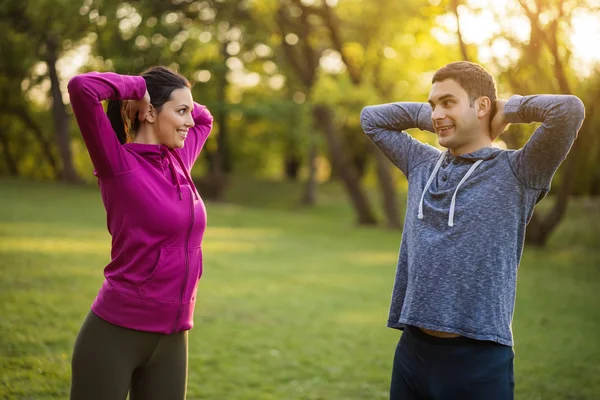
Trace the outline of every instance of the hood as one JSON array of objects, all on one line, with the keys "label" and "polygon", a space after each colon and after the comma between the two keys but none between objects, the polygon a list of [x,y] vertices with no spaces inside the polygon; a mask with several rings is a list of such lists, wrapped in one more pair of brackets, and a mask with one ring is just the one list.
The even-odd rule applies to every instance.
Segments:
[{"label": "hood", "polygon": [[420,201],[418,211],[418,219],[424,219],[423,206],[425,195],[440,168],[441,165],[446,157],[468,159],[474,161],[471,167],[459,182],[452,197],[451,203],[449,211],[448,224],[450,227],[454,226],[454,216],[457,194],[460,187],[473,173],[478,166],[484,161],[492,159],[501,154],[502,150],[494,147],[486,147],[473,152],[464,154],[457,156],[453,156],[447,151],[442,152],[424,188]]},{"label": "hood", "polygon": [[166,154],[168,148],[164,146],[156,144],[129,143],[128,143],[123,145],[126,149],[139,155],[148,161],[155,165],[161,166]]},{"label": "hood", "polygon": [[481,149],[480,149],[470,153],[463,154],[458,156],[454,156],[447,152],[446,152],[450,157],[468,159],[477,161],[478,160],[487,160],[492,159],[502,153],[501,149],[494,147],[486,147]]},{"label": "hood", "polygon": [[162,145],[152,144],[132,143],[128,143],[123,146],[129,150],[141,156],[152,164],[160,168],[166,162],[171,174],[172,181],[177,187],[179,199],[182,200],[181,188],[179,178],[174,166],[174,162],[177,162],[196,198],[199,199],[198,192],[183,161],[179,155],[175,150]]}]

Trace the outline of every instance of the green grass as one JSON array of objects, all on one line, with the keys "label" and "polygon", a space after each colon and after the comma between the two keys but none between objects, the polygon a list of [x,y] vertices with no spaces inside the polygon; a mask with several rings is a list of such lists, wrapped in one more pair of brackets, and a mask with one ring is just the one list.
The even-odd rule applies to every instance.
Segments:
[{"label": "green grass", "polygon": [[[385,327],[400,233],[377,228],[358,228],[338,187],[328,185],[321,189],[320,205],[313,209],[301,208],[295,203],[302,188],[289,184],[245,181],[234,183],[226,204],[208,204],[209,222],[204,245],[205,272],[200,284],[195,327],[190,334],[189,399],[222,400],[271,400],[300,399],[347,400],[386,399],[393,352],[399,333]],[[102,267],[108,260],[110,240],[97,187],[76,187],[0,179],[0,399],[64,399],[68,397],[71,353],[76,334],[102,281]],[[520,271],[514,330],[516,341],[516,399],[587,400],[600,399],[600,227],[600,201],[582,200],[572,203],[568,215],[546,250],[526,249]]]}]

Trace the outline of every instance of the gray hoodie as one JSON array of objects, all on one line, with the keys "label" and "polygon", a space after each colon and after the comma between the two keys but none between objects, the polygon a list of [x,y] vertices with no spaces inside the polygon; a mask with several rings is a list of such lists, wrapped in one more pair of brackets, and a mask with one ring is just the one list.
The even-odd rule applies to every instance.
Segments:
[{"label": "gray hoodie", "polygon": [[483,148],[472,153],[455,156],[418,141],[403,130],[413,128],[432,131],[431,108],[428,103],[394,103],[365,107],[361,114],[361,123],[365,132],[384,154],[404,173],[408,180],[408,197],[405,221],[387,327],[402,329],[407,325],[458,334],[480,340],[490,340],[509,346],[513,345],[511,324],[514,310],[517,272],[523,249],[525,229],[533,213],[535,205],[548,193],[553,175],[570,150],[584,119],[584,106],[577,97],[562,95],[512,96],[504,107],[505,118],[512,123],[542,122],[523,148],[516,150],[502,150],[495,148]]}]

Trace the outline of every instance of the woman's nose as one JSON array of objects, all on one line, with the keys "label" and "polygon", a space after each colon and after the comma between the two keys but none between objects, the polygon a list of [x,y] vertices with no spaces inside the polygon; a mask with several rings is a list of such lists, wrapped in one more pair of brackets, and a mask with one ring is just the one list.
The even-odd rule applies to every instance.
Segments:
[{"label": "woman's nose", "polygon": [[195,123],[192,117],[191,113],[189,113],[188,116],[188,118],[186,122],[186,125],[190,127],[190,128],[194,126],[195,124]]}]

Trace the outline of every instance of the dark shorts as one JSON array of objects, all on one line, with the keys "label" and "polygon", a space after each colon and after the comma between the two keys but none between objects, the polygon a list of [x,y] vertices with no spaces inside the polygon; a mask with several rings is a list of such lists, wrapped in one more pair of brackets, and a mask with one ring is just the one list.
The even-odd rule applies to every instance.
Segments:
[{"label": "dark shorts", "polygon": [[514,400],[514,374],[513,365],[514,353],[511,347],[488,341],[480,341],[464,337],[452,338],[440,338],[429,335],[415,327],[408,326],[404,331],[397,346],[395,354],[389,400]]}]

